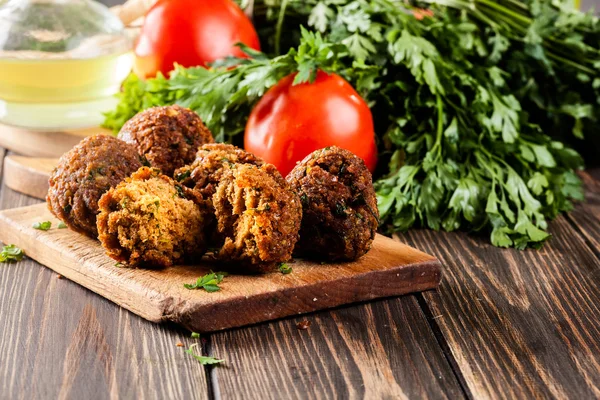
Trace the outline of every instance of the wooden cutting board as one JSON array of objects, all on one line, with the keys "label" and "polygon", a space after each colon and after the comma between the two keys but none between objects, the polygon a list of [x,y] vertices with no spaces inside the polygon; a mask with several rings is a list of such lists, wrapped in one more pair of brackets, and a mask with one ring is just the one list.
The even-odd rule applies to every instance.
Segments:
[{"label": "wooden cutting board", "polygon": [[99,127],[93,128],[51,132],[30,130],[6,125],[0,124],[0,147],[16,152],[22,155],[10,155],[4,158],[4,175],[6,184],[9,188],[36,198],[45,199],[48,188],[48,180],[50,173],[58,163],[58,158],[87,136],[98,134],[111,134],[110,131]]},{"label": "wooden cutting board", "polygon": [[[258,276],[240,275],[228,275],[221,284],[222,290],[214,293],[185,289],[182,284],[195,282],[197,278],[211,270],[216,271],[222,268],[206,259],[198,265],[179,266],[152,270],[117,267],[115,261],[106,256],[99,242],[66,229],[57,229],[58,222],[47,209],[45,204],[0,211],[0,241],[16,245],[24,250],[26,255],[45,265],[67,278],[91,290],[142,317],[154,322],[173,321],[195,332],[208,332],[271,320],[287,316],[305,313],[350,303],[432,289],[438,286],[441,276],[440,262],[431,256],[392,239],[377,235],[371,251],[356,262],[323,264],[299,260],[292,262],[293,273],[283,275],[280,271]],[[34,230],[31,224],[48,220],[54,223],[49,231]]]},{"label": "wooden cutting board", "polygon": [[59,131],[42,131],[32,130],[0,124],[0,146],[26,156],[39,157],[59,157],[78,143],[85,137],[97,134],[111,134],[111,131],[98,127],[83,129],[78,129]]},{"label": "wooden cutting board", "polygon": [[45,199],[49,186],[48,180],[51,172],[58,164],[58,158],[42,158],[10,155],[4,158],[4,173],[5,183],[9,188],[33,197],[40,199]]}]

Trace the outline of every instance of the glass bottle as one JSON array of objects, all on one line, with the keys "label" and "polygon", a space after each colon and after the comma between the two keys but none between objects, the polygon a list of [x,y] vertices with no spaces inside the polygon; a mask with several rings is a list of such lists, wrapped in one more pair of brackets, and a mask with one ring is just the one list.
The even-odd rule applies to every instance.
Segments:
[{"label": "glass bottle", "polygon": [[131,52],[132,42],[120,20],[103,5],[92,0],[9,0],[4,2],[0,1],[0,123],[36,130],[56,130],[98,126],[103,120],[102,113],[113,108],[117,102],[114,96],[120,89],[120,84],[131,70],[133,59]]}]

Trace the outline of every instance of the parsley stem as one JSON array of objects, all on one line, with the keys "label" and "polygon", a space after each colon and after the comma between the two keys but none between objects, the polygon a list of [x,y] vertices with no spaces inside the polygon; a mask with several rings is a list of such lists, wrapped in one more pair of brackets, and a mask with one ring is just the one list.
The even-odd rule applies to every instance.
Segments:
[{"label": "parsley stem", "polygon": [[437,147],[438,154],[441,154],[441,144],[443,133],[444,113],[444,109],[441,95],[437,93],[436,97],[436,101],[438,117],[437,122],[437,133],[436,142],[434,147]]},{"label": "parsley stem", "polygon": [[281,54],[280,50],[281,44],[280,45],[282,29],[285,15],[286,7],[287,9],[288,0],[282,0],[277,22],[275,36],[275,46],[274,44],[276,54]]},{"label": "parsley stem", "polygon": [[496,1],[480,0],[476,0],[479,2],[488,6],[489,7],[494,9],[514,19],[522,22],[527,25],[531,25],[532,21],[531,19],[515,12],[503,6],[496,3]]}]

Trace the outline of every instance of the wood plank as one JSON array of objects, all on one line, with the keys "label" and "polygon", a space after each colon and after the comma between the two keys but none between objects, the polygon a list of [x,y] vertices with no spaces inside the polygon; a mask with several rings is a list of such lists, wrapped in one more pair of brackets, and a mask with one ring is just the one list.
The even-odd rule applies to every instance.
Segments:
[{"label": "wood plank", "polygon": [[6,186],[15,191],[40,199],[45,199],[49,188],[49,178],[52,171],[58,164],[58,158],[44,158],[9,155],[4,159],[4,179]]},{"label": "wood plank", "polygon": [[577,205],[574,211],[569,214],[568,218],[575,228],[586,240],[591,250],[594,251],[600,258],[600,169],[595,169],[580,175],[583,180],[586,190],[586,201]]},{"label": "wood plank", "polygon": [[470,394],[476,398],[600,398],[600,390],[600,261],[590,250],[582,238],[570,225],[564,217],[560,217],[550,227],[554,237],[543,249],[522,251],[494,249],[485,239],[458,233],[442,233],[414,230],[400,236],[402,240],[438,256],[445,266],[444,279],[438,291],[424,293],[423,297],[434,319],[434,328],[438,329],[448,345],[453,363],[457,366]]},{"label": "wood plank", "polygon": [[[365,398],[369,399],[446,398],[456,399],[465,397],[413,295],[404,297],[337,309],[255,326],[245,329],[222,332],[211,335],[211,350],[215,355],[227,358],[226,368],[216,368],[213,372],[213,385],[218,387],[223,398],[266,399],[299,398]],[[312,322],[308,330],[298,330],[297,323],[305,320]]]},{"label": "wood plank", "polygon": [[[56,278],[58,274],[27,258],[16,264],[0,264],[0,355],[0,378],[1,398],[75,398],[134,398],[205,399],[209,397],[206,370],[176,345],[180,341],[187,346],[196,341],[189,338],[189,333],[175,327],[149,323],[69,280]],[[0,190],[0,209],[34,204],[38,201],[10,190],[3,185]]]},{"label": "wood plank", "polygon": [[0,240],[11,241],[24,250],[30,257],[72,280],[147,319],[156,322],[172,321],[198,332],[207,332],[230,328],[376,298],[394,296],[433,288],[438,285],[442,268],[435,258],[381,235],[377,235],[371,250],[357,261],[323,264],[312,261],[297,260],[292,264],[294,272],[286,275],[276,272],[255,276],[233,274],[221,284],[223,290],[215,293],[185,289],[182,284],[194,282],[200,276],[221,267],[217,264],[206,261],[198,265],[176,266],[164,269],[146,269],[120,268],[106,255],[99,242],[66,229],[52,229],[45,232],[31,228],[35,222],[52,221],[55,228],[59,223],[50,213],[45,204],[0,212]]}]

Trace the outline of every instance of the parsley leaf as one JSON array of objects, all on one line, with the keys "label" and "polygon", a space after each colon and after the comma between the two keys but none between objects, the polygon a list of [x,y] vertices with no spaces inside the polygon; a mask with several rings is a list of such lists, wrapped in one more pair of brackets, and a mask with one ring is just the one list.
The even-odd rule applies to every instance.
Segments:
[{"label": "parsley leaf", "polygon": [[190,290],[199,289],[203,289],[209,292],[215,292],[221,289],[218,285],[228,274],[227,272],[211,272],[197,279],[196,283],[190,284],[184,284],[185,288]]},{"label": "parsley leaf", "polygon": [[60,222],[59,223],[57,227],[59,229],[63,229],[67,228],[67,225],[63,222],[62,221]]},{"label": "parsley leaf", "polygon": [[7,262],[12,262],[21,261],[25,255],[22,249],[19,248],[12,244],[10,245],[3,246],[2,251],[0,251],[0,262],[4,263]]},{"label": "parsley leaf", "polygon": [[197,344],[192,344],[185,352],[191,355],[202,365],[212,365],[221,363],[225,361],[225,360],[212,357],[205,356],[199,355],[195,353],[194,348],[197,347]]},{"label": "parsley leaf", "polygon": [[51,221],[45,221],[43,222],[37,222],[32,225],[33,228],[39,230],[48,231],[51,227],[52,225]]},{"label": "parsley leaf", "polygon": [[290,266],[286,263],[281,263],[278,268],[281,273],[284,274],[288,274],[292,272],[292,267]]}]

